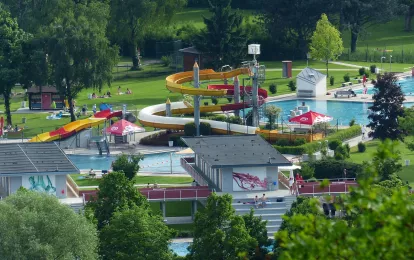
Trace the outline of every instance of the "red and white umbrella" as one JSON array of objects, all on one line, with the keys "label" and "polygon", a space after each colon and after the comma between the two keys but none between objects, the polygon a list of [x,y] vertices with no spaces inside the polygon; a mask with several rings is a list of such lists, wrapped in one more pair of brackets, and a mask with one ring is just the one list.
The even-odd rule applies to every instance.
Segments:
[{"label": "red and white umbrella", "polygon": [[313,125],[317,123],[321,123],[328,122],[333,120],[333,117],[332,117],[322,114],[313,111],[309,111],[301,115],[289,119],[289,122],[294,122],[307,125]]},{"label": "red and white umbrella", "polygon": [[123,119],[115,123],[111,126],[107,127],[106,132],[115,135],[120,135],[118,136],[124,135],[128,135],[129,133],[144,132],[145,132],[145,129],[142,127],[136,125]]}]

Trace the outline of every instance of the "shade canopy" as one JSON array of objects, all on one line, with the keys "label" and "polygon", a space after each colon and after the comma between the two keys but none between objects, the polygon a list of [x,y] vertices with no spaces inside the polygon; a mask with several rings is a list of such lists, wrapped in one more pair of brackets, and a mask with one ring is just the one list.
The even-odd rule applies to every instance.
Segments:
[{"label": "shade canopy", "polygon": [[191,148],[187,148],[187,149],[182,150],[178,152],[176,152],[176,154],[183,155],[190,154],[194,154],[194,152]]},{"label": "shade canopy", "polygon": [[106,132],[115,135],[120,135],[118,136],[124,135],[131,134],[129,133],[145,132],[145,129],[142,127],[136,125],[123,119],[122,119],[110,126],[106,129]]},{"label": "shade canopy", "polygon": [[294,122],[307,125],[313,125],[317,123],[322,123],[332,121],[333,119],[332,117],[312,111],[310,111],[290,119],[289,118],[289,122]]}]

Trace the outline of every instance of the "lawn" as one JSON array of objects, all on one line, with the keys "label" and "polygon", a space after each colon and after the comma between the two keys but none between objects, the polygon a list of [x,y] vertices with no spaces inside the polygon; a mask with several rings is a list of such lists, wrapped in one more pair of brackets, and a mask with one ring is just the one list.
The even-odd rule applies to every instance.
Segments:
[{"label": "lawn", "polygon": [[[414,165],[411,164],[414,163],[414,152],[409,150],[404,143],[400,142],[397,148],[401,153],[401,163],[404,165],[402,171],[397,174],[405,181],[408,181],[413,187],[414,183]],[[378,140],[374,140],[366,143],[367,149],[364,153],[359,153],[356,147],[351,148],[350,157],[348,160],[357,163],[361,163],[371,161],[373,155],[377,148],[379,142]],[[405,160],[410,160],[410,166],[405,166]],[[413,137],[409,137],[405,139],[410,142],[414,139]]]},{"label": "lawn", "polygon": [[[162,184],[168,184],[185,185],[189,185],[194,180],[190,177],[158,176],[139,176],[139,175],[134,178],[134,183],[137,184],[146,184],[150,183],[151,185],[155,183]],[[70,174],[71,178],[75,181],[78,186],[98,186],[100,182],[100,179],[84,179],[85,175],[75,174]]]},{"label": "lawn", "polygon": [[[172,201],[170,202],[166,202],[166,217],[174,217],[187,216],[191,216],[191,201]],[[154,211],[152,212],[161,213],[160,207],[160,203],[158,202],[150,202],[150,208]],[[198,211],[203,211],[204,207],[199,201],[197,207]]]},{"label": "lawn", "polygon": [[[399,72],[403,72],[410,71],[413,66],[414,68],[414,65],[413,64],[405,63],[392,63],[391,66],[391,71],[390,69],[389,58],[388,60],[384,60],[384,62],[382,65],[384,71]],[[343,63],[346,63],[355,65],[359,65],[362,67],[370,67],[371,65],[375,65],[378,67],[376,68],[381,68],[381,63],[375,62],[365,62],[343,61]]]}]

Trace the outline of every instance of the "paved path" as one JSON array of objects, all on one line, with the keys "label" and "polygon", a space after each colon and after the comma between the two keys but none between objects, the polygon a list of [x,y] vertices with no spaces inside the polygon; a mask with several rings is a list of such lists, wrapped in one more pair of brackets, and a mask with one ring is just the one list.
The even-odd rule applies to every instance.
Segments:
[{"label": "paved path", "polygon": [[166,217],[164,220],[167,225],[178,224],[188,224],[193,223],[192,217],[190,216],[183,216],[181,217]]},{"label": "paved path", "polygon": [[[331,61],[328,63],[333,64],[344,66],[356,68],[359,68],[364,67],[364,66],[352,64],[346,63],[335,61]],[[366,67],[364,68],[368,68],[370,67]]]}]

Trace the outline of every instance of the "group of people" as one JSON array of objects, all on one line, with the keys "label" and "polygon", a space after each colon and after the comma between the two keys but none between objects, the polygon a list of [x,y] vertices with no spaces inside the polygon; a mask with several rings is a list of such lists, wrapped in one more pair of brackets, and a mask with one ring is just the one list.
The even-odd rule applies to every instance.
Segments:
[{"label": "group of people", "polygon": [[147,184],[147,188],[159,188],[161,186],[157,185],[159,184],[155,182],[152,186],[153,187],[151,187],[150,183]]},{"label": "group of people", "polygon": [[255,208],[260,208],[258,207],[264,208],[266,205],[267,199],[264,193],[263,196],[259,199],[257,195],[256,195],[254,200]]},{"label": "group of people", "polygon": [[111,92],[108,90],[105,94],[101,96],[97,96],[96,93],[92,93],[91,97],[90,95],[89,98],[89,99],[104,98],[110,98],[111,96]]},{"label": "group of people", "polygon": [[122,92],[121,86],[119,86],[118,89],[118,95],[125,94],[132,94],[132,92],[133,91],[129,90],[129,88],[127,88],[125,93]]},{"label": "group of people", "polygon": [[[297,172],[295,177],[293,177],[293,176],[289,178],[289,184],[290,194],[295,194],[295,190],[297,185],[299,185],[298,188],[304,183],[304,180],[302,176],[298,173]],[[296,187],[295,185],[296,183]]]},{"label": "group of people", "polygon": [[20,131],[19,126],[18,128],[17,123],[13,129],[13,126],[9,124],[10,125],[5,126],[4,129],[5,130],[8,132],[16,132]]}]

